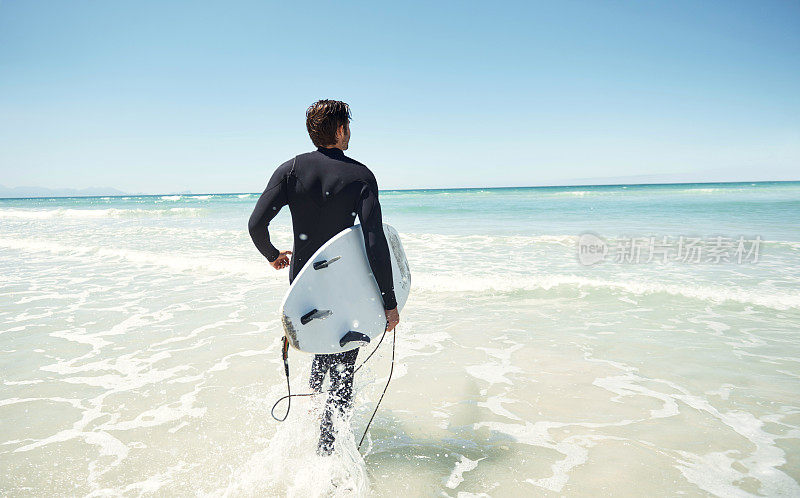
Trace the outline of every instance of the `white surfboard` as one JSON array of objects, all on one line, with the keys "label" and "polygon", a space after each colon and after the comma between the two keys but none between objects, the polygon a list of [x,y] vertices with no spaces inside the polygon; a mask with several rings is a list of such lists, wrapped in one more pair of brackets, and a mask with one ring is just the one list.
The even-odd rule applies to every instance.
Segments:
[{"label": "white surfboard", "polygon": [[[361,225],[356,225],[342,231],[327,242],[317,251],[294,279],[281,305],[281,313],[285,334],[293,348],[309,353],[328,354],[348,351],[375,341],[385,332],[386,319],[381,294],[373,275],[367,258]],[[410,291],[410,271],[397,230],[384,223],[384,232],[388,243],[392,268],[395,293],[399,311],[404,306]]]}]

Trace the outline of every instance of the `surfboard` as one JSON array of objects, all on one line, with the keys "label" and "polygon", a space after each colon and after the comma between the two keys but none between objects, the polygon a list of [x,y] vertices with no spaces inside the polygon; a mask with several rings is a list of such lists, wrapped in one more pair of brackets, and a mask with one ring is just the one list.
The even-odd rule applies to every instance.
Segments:
[{"label": "surfboard", "polygon": [[[342,231],[319,248],[294,279],[281,304],[281,316],[285,334],[289,342],[295,349],[309,353],[328,354],[348,351],[375,341],[385,332],[386,319],[381,294],[373,275],[367,258],[362,229],[359,224]],[[389,248],[396,299],[400,311],[408,298],[411,283],[409,266],[397,231],[385,223],[383,227]]]}]

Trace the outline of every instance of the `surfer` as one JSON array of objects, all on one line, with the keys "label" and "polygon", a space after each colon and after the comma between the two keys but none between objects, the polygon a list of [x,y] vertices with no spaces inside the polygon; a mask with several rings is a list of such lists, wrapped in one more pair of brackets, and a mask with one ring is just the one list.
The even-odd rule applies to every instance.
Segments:
[{"label": "surfer", "polygon": [[[365,247],[371,269],[382,295],[388,331],[393,330],[400,320],[393,285],[390,255],[383,229],[377,182],[369,168],[344,154],[349,145],[351,112],[348,104],[340,101],[320,100],[310,106],[306,113],[306,124],[309,136],[318,150],[300,155],[280,165],[274,172],[249,219],[248,228],[254,244],[276,270],[288,267],[290,284],[318,248],[342,230],[352,226],[358,217],[364,235]],[[341,353],[315,355],[311,366],[310,388],[320,394],[325,374],[329,375],[331,389],[321,421],[318,454],[325,455],[332,453],[334,441],[333,419],[336,413],[343,415],[351,404],[354,366],[359,349]],[[294,242],[292,251],[279,251],[270,241],[268,224],[286,204],[291,211]]]}]

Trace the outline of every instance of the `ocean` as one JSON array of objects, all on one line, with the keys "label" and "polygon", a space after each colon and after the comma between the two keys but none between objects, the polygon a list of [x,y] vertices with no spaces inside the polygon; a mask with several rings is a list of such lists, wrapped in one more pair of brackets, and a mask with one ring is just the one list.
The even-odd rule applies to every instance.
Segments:
[{"label": "ocean", "polygon": [[[496,496],[800,496],[800,182],[737,183],[381,191],[384,220],[400,232],[412,273],[412,291],[397,328],[393,377],[360,452],[356,446],[389,376],[392,354],[391,334],[356,377],[354,412],[342,422],[335,455],[316,457],[318,401],[295,397],[287,422],[275,422],[269,411],[286,390],[279,340],[283,332],[276,312],[288,285],[288,270],[274,271],[251,243],[246,224],[259,193],[19,199],[0,199],[0,494],[14,496]],[[307,392],[310,356],[290,351],[292,391]],[[277,248],[291,250],[290,219],[286,208],[270,226]]]}]

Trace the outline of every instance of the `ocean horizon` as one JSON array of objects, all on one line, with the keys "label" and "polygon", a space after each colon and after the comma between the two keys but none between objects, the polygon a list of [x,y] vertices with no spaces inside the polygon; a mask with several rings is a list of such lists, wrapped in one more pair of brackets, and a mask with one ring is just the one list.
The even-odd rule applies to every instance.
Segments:
[{"label": "ocean horizon", "polygon": [[[760,181],[718,181],[684,182],[603,183],[593,184],[583,183],[556,185],[497,186],[483,187],[440,187],[418,188],[404,188],[382,189],[381,192],[437,191],[448,190],[463,191],[476,190],[531,189],[551,189],[585,187],[647,187],[693,185],[715,185],[719,186],[750,185],[764,185],[790,183],[800,183],[800,180],[774,180]],[[201,192],[180,191],[176,192],[144,193],[95,194],[91,195],[54,195],[6,197],[0,196],[0,200],[21,199],[37,199],[60,198],[64,197],[73,198],[131,197],[130,196],[144,197],[170,195],[185,195],[189,196],[204,195],[225,195],[260,194],[260,192]]]}]

